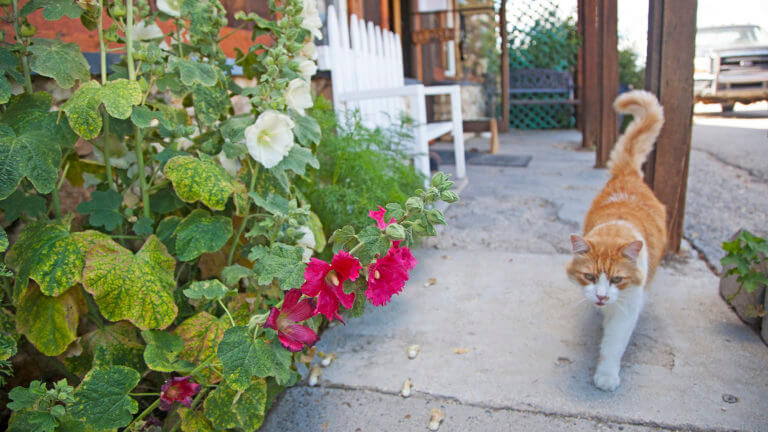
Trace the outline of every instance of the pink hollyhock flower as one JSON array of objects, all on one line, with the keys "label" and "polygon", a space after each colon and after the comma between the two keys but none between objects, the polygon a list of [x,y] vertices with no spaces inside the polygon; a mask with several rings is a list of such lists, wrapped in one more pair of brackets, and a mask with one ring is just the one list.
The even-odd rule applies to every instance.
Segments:
[{"label": "pink hollyhock flower", "polygon": [[369,217],[373,218],[376,221],[378,229],[383,230],[389,225],[397,221],[393,218],[388,222],[384,222],[384,216],[387,211],[384,207],[378,205],[378,211],[369,210]]},{"label": "pink hollyhock flower", "polygon": [[266,328],[270,328],[276,330],[280,341],[285,348],[293,352],[297,352],[302,350],[304,346],[311,347],[318,339],[316,333],[310,328],[297,323],[312,317],[314,306],[311,299],[305,299],[300,301],[302,294],[300,290],[296,289],[292,289],[286,293],[281,310],[273,306],[264,325]]},{"label": "pink hollyhock flower", "polygon": [[408,271],[412,270],[417,263],[408,247],[399,247],[399,242],[395,242],[385,256],[378,259],[368,267],[368,288],[365,293],[367,299],[375,306],[385,305],[390,302],[392,296],[400,293],[409,277]]},{"label": "pink hollyhock flower", "polygon": [[166,411],[170,409],[171,405],[176,401],[189,408],[192,402],[192,398],[200,389],[200,384],[191,382],[191,376],[187,376],[185,377],[176,377],[168,379],[161,387],[160,405],[160,409]]},{"label": "pink hollyhock flower", "polygon": [[331,321],[335,318],[343,321],[338,313],[339,303],[348,309],[354,305],[355,293],[345,294],[342,288],[343,284],[346,280],[356,280],[362,267],[357,259],[342,249],[333,258],[330,264],[316,258],[312,258],[305,269],[305,283],[301,286],[302,293],[310,297],[317,297],[317,303],[314,314],[322,314]]}]

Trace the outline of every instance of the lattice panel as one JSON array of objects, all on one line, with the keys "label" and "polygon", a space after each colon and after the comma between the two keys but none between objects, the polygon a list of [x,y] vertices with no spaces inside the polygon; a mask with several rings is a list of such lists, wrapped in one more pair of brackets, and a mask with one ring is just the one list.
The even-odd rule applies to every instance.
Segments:
[{"label": "lattice panel", "polygon": [[[554,104],[552,105],[511,105],[510,110],[510,127],[517,129],[548,129],[571,128],[575,127],[574,109],[571,105],[563,104]],[[567,94],[534,95],[528,94],[519,94],[511,99],[556,99],[567,97]]]}]

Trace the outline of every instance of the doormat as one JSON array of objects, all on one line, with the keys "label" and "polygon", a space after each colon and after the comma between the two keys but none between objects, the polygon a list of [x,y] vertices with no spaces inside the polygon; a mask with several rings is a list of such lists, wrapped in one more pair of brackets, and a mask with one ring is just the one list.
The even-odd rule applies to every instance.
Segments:
[{"label": "doormat", "polygon": [[[481,165],[490,166],[513,167],[527,167],[532,159],[531,155],[510,155],[492,154],[481,152],[465,152],[465,160],[468,165]],[[444,165],[451,165],[455,164],[454,150],[437,150],[430,153],[436,153],[439,157],[439,164]]]}]

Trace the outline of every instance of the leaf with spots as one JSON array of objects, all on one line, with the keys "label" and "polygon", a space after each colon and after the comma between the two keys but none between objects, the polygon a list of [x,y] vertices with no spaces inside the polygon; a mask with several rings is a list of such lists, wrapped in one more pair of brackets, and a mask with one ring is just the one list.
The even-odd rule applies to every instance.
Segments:
[{"label": "leaf with spots", "polygon": [[227,92],[223,87],[217,86],[212,86],[208,87],[200,85],[196,85],[193,89],[192,95],[196,116],[201,120],[203,124],[209,126],[214,124],[223,114],[227,114],[230,104],[229,96]]},{"label": "leaf with spots", "polygon": [[123,427],[129,424],[134,416],[138,411],[138,403],[128,395],[135,388],[141,377],[137,371],[124,366],[107,366],[93,368],[85,377],[74,393],[74,402],[69,406],[69,410],[73,417],[84,420],[87,424],[98,429],[111,429]]},{"label": "leaf with spots", "polygon": [[95,191],[91,193],[90,201],[86,201],[79,204],[76,209],[78,213],[90,215],[89,220],[90,225],[94,227],[103,227],[108,231],[112,231],[122,224],[123,220],[123,216],[120,212],[120,208],[122,201],[122,197],[119,193],[112,189],[105,191]]},{"label": "leaf with spots", "polygon": [[253,270],[258,276],[258,284],[263,286],[271,284],[274,279],[277,279],[281,289],[286,290],[300,287],[304,281],[304,271],[305,265],[302,260],[303,250],[301,247],[291,246],[281,243],[273,243],[269,249],[265,246],[256,246],[249,255],[249,260],[255,261]]},{"label": "leaf with spots", "polygon": [[195,84],[200,84],[204,86],[213,86],[218,80],[215,66],[193,60],[176,57],[170,57],[168,64],[171,71],[175,70],[179,71],[181,81],[188,86],[192,86]]},{"label": "leaf with spots", "polygon": [[127,320],[143,330],[166,327],[172,323],[178,311],[172,294],[176,284],[174,279],[175,261],[157,237],[153,235],[148,238],[140,250],[135,254],[120,245],[104,234],[88,231],[89,242],[83,275],[83,284],[86,290],[92,294],[104,317],[111,321]]},{"label": "leaf with spots", "polygon": [[242,197],[234,200],[239,215],[243,213],[247,204],[245,185],[234,178],[212,158],[202,154],[200,159],[190,156],[182,156],[172,157],[166,164],[164,170],[165,176],[170,179],[178,196],[184,201],[191,203],[200,201],[213,210],[224,210],[228,199],[233,193]]},{"label": "leaf with spots", "polygon": [[0,225],[0,253],[6,251],[9,245],[9,241],[7,235],[7,234],[4,229]]},{"label": "leaf with spots", "polygon": [[58,176],[58,167],[61,160],[61,149],[50,137],[45,129],[37,130],[29,130],[19,135],[8,125],[0,124],[0,199],[4,199],[13,193],[21,181],[25,177],[30,181],[38,192],[49,193],[54,189]]},{"label": "leaf with spots", "polygon": [[264,419],[267,394],[267,385],[263,379],[255,379],[242,392],[226,384],[219,385],[214,391],[209,394],[204,403],[204,415],[217,430],[239,428],[246,431],[255,431],[260,427]]},{"label": "leaf with spots", "polygon": [[194,368],[194,364],[185,360],[179,360],[178,356],[184,348],[184,340],[178,335],[163,331],[153,330],[141,331],[142,337],[147,344],[143,354],[145,362],[150,369],[161,372],[186,372],[190,371]]},{"label": "leaf with spots", "polygon": [[295,379],[295,374],[290,368],[292,364],[292,354],[281,346],[277,347],[260,338],[254,340],[247,326],[236,326],[226,330],[223,338],[219,344],[217,351],[218,357],[222,364],[224,377],[227,383],[232,387],[238,390],[247,390],[253,376],[264,378],[273,375],[279,384],[286,385]]},{"label": "leaf with spots", "polygon": [[216,430],[210,422],[206,418],[203,412],[198,410],[193,411],[183,406],[178,408],[177,412],[181,418],[181,428],[182,432],[213,432]]},{"label": "leaf with spots", "polygon": [[79,317],[84,309],[83,299],[78,289],[72,289],[57,297],[52,297],[42,294],[38,288],[33,285],[27,291],[17,304],[16,318],[18,331],[24,335],[42,353],[49,356],[55,356],[63,353],[69,345],[75,340]]},{"label": "leaf with spots", "polygon": [[121,78],[108,82],[103,86],[96,81],[90,81],[82,85],[61,108],[67,115],[69,124],[77,134],[86,139],[92,139],[100,135],[102,127],[102,114],[99,109],[102,104],[111,116],[120,119],[126,119],[131,116],[133,106],[141,103],[142,95],[140,85],[136,82]]},{"label": "leaf with spots", "polygon": [[216,279],[212,279],[210,280],[192,282],[189,287],[183,291],[183,294],[190,299],[200,299],[204,298],[208,300],[220,300],[235,292]]},{"label": "leaf with spots", "polygon": [[[180,336],[184,341],[184,347],[178,358],[197,364],[208,358],[216,352],[216,348],[223,336],[226,329],[230,327],[229,323],[206,312],[200,312],[183,322],[174,330],[174,334]],[[221,379],[209,369],[205,369],[199,373],[212,382],[217,382]]]},{"label": "leaf with spots", "polygon": [[76,80],[83,82],[90,80],[90,66],[82,54],[78,45],[74,43],[65,43],[56,39],[32,38],[32,45],[28,48],[31,54],[30,66],[33,71],[41,75],[55,79],[58,85],[63,88],[68,89],[74,85]]},{"label": "leaf with spots", "polygon": [[81,336],[79,340],[82,351],[80,355],[73,357],[67,357],[62,360],[71,372],[82,377],[94,366],[122,365],[143,372],[146,368],[143,357],[144,345],[138,336],[136,328],[124,320],[104,327],[95,329]]},{"label": "leaf with spots", "polygon": [[212,215],[206,210],[197,209],[192,212],[180,222],[174,233],[176,240],[176,256],[182,261],[192,261],[207,252],[216,252],[224,246],[233,233],[232,223],[231,219],[224,216]]},{"label": "leaf with spots", "polygon": [[15,293],[17,297],[22,294],[30,278],[39,284],[42,293],[49,296],[58,296],[80,281],[85,259],[79,243],[80,233],[71,234],[68,226],[60,222],[39,221],[31,223],[24,228],[17,240],[6,255],[6,264],[17,272],[17,277]]}]

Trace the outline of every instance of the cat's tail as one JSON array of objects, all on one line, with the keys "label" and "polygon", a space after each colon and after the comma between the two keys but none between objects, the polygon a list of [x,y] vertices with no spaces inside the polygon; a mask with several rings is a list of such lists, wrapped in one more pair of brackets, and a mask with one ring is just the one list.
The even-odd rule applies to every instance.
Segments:
[{"label": "cat's tail", "polygon": [[610,155],[608,166],[612,176],[617,176],[638,173],[642,176],[641,168],[647,157],[653,148],[655,141],[659,134],[664,121],[663,109],[656,98],[652,93],[641,90],[635,90],[621,95],[614,101],[614,108],[618,113],[630,114],[634,117],[622,136],[618,140]]}]

